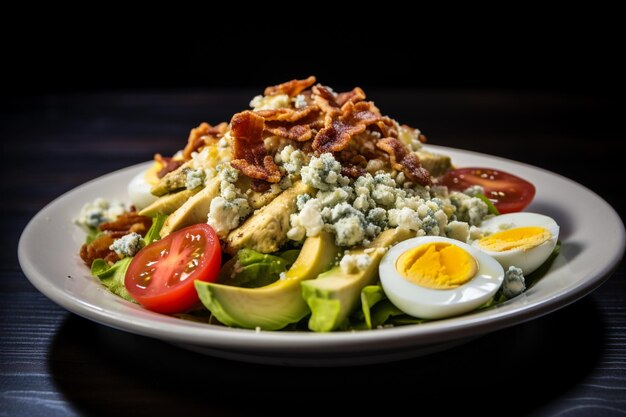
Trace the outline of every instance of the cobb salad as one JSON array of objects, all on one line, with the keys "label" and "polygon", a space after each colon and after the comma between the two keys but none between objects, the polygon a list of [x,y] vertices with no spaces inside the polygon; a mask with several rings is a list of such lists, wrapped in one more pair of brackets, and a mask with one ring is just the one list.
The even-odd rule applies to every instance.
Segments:
[{"label": "cobb salad", "polygon": [[522,211],[534,197],[535,187],[523,178],[488,167],[455,167],[448,156],[430,152],[423,146],[427,139],[421,132],[382,114],[360,87],[339,94],[310,77],[269,87],[250,102],[250,108],[215,126],[204,122],[192,130],[184,148],[172,156],[155,155],[152,166],[128,183],[130,204],[100,199],[84,204],[75,222],[88,233],[79,255],[94,277],[114,294],[156,312],[209,323],[260,330],[309,330],[319,332],[374,329],[452,317],[501,303],[524,292],[558,252],[559,225],[548,216]]}]

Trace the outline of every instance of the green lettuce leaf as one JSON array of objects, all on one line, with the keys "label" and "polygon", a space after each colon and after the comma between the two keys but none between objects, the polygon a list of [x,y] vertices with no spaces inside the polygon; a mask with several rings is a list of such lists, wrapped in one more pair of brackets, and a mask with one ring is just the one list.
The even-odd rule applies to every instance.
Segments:
[{"label": "green lettuce leaf", "polygon": [[109,266],[107,262],[102,259],[97,259],[92,263],[91,270],[91,274],[99,279],[108,290],[121,297],[129,301],[135,302],[126,289],[124,283],[125,274],[133,258],[127,257],[129,258],[124,258]]},{"label": "green lettuce leaf", "polygon": [[386,299],[386,297],[381,286],[379,285],[371,285],[363,288],[361,292],[361,301],[363,316],[367,329],[372,329],[371,309],[380,301]]},{"label": "green lettuce leaf", "polygon": [[281,254],[273,255],[265,254],[249,249],[245,248],[238,251],[236,255],[223,266],[218,276],[218,282],[222,284],[250,288],[255,288],[264,286],[272,283],[279,279],[281,273],[286,272],[297,257],[299,251],[287,251]]},{"label": "green lettuce leaf", "polygon": [[388,300],[380,284],[365,287],[361,293],[361,309],[357,310],[351,315],[349,328],[357,330],[374,329],[383,326],[397,326],[422,323],[426,321],[425,319],[415,318],[404,313]]},{"label": "green lettuce leaf", "polygon": [[478,198],[485,202],[488,208],[488,213],[491,214],[496,215],[496,216],[501,214],[499,212],[491,200],[483,194],[481,193],[477,193],[476,196]]},{"label": "green lettuce leaf", "polygon": [[146,234],[144,238],[144,242],[146,246],[155,241],[160,239],[160,232],[168,216],[163,214],[159,213],[152,220],[152,225]]},{"label": "green lettuce leaf", "polygon": [[380,326],[398,326],[412,324],[418,324],[427,321],[424,319],[413,317],[404,313],[394,305],[387,299],[385,299],[376,304],[372,311],[372,327],[376,328]]},{"label": "green lettuce leaf", "polygon": [[[111,266],[104,259],[98,259],[94,260],[91,266],[91,274],[100,279],[101,283],[110,291],[119,296],[131,302],[135,302],[126,289],[124,284],[125,274],[133,258],[127,257],[118,261]],[[166,215],[158,214],[153,220],[152,225],[144,238],[145,246],[160,238],[160,231],[167,217]],[[92,236],[88,234],[87,240],[95,238],[100,232],[95,229],[96,233]]]},{"label": "green lettuce leaf", "polygon": [[389,319],[393,317],[406,314],[393,305],[390,300],[386,299],[382,300],[376,305],[371,314],[371,320],[373,329],[374,328],[388,324]]}]

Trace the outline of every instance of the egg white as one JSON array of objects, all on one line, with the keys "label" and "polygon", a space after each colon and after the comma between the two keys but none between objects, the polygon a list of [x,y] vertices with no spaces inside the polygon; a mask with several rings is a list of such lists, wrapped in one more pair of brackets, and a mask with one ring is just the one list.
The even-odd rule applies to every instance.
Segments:
[{"label": "egg white", "polygon": [[499,215],[483,222],[480,227],[486,235],[517,227],[541,227],[546,229],[551,233],[551,238],[538,246],[526,250],[518,249],[498,252],[485,249],[479,245],[479,240],[474,241],[472,245],[497,260],[503,267],[506,271],[511,266],[515,266],[523,270],[524,275],[528,275],[534,271],[546,261],[555,248],[559,234],[559,226],[552,218],[540,214],[524,212]]},{"label": "egg white", "polygon": [[[386,295],[393,304],[405,313],[415,317],[427,319],[438,319],[462,314],[474,310],[489,300],[495,294],[502,284],[504,276],[504,271],[501,265],[494,259],[470,245],[449,238],[434,236],[426,236],[406,240],[393,247],[385,254],[379,266],[379,272],[381,284]],[[431,242],[444,242],[457,246],[470,254],[477,261],[478,267],[476,274],[466,283],[454,289],[432,289],[420,286],[405,279],[396,269],[396,262],[399,256],[408,250]]]},{"label": "egg white", "polygon": [[128,193],[132,204],[139,210],[144,208],[156,201],[158,197],[154,196],[151,192],[152,184],[146,181],[146,175],[148,171],[143,171],[135,176],[128,185]]}]

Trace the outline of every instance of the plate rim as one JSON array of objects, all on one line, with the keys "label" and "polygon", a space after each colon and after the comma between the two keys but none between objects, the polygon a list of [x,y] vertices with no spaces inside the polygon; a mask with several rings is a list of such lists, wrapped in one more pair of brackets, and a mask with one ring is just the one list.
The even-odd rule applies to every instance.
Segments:
[{"label": "plate rim", "polygon": [[[18,260],[25,275],[35,288],[58,305],[78,315],[108,326],[133,333],[181,344],[189,344],[236,351],[280,351],[298,353],[331,351],[336,352],[371,350],[373,345],[391,348],[418,346],[425,344],[448,342],[456,339],[480,335],[522,323],[542,316],[564,307],[587,295],[605,282],[620,264],[626,245],[626,235],[623,222],[613,207],[596,193],[583,185],[557,173],[522,162],[465,149],[428,145],[426,149],[441,153],[460,152],[470,157],[483,157],[522,166],[565,181],[591,195],[604,204],[616,221],[618,242],[609,262],[593,275],[578,283],[566,292],[520,308],[505,310],[496,315],[488,314],[490,310],[417,325],[401,326],[382,330],[332,333],[257,331],[245,329],[238,329],[187,321],[148,312],[149,317],[131,320],[119,313],[101,309],[64,291],[39,272],[29,258],[27,245],[35,227],[47,213],[71,195],[77,194],[98,182],[147,166],[151,162],[145,162],[119,169],[90,180],[64,193],[43,207],[28,223],[21,234],[18,245]],[[158,315],[160,320],[153,320],[151,315]],[[154,326],[155,321],[166,327]]]}]

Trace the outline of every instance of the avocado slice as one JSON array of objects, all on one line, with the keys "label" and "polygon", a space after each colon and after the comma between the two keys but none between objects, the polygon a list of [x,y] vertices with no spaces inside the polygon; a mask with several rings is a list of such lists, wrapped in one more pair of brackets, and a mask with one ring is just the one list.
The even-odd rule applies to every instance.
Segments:
[{"label": "avocado slice", "polygon": [[203,189],[188,199],[168,217],[161,231],[161,237],[164,237],[172,232],[180,229],[186,226],[199,223],[206,223],[210,207],[211,202],[220,192],[220,185],[221,181],[218,176],[210,180]]},{"label": "avocado slice", "polygon": [[221,323],[226,325],[247,328],[260,328],[264,330],[278,330],[291,323],[298,322],[309,313],[309,308],[302,298],[300,285],[302,281],[308,280],[316,277],[333,263],[339,251],[334,242],[334,238],[329,232],[323,232],[319,235],[307,238],[298,257],[290,269],[285,273],[285,277],[269,285],[257,288],[244,288],[200,281],[195,281],[195,286],[201,301]]},{"label": "avocado slice", "polygon": [[358,255],[365,254],[369,255],[372,261],[367,268],[348,274],[337,266],[322,274],[316,279],[307,281],[302,283],[302,295],[312,312],[308,325],[310,330],[318,332],[329,332],[342,326],[346,321],[349,314],[353,311],[360,299],[362,288],[375,283],[378,279],[378,266],[384,254],[389,247],[399,242],[415,236],[415,232],[401,228],[395,228],[384,231],[369,245],[363,248],[350,251],[350,255]]},{"label": "avocado slice", "polygon": [[188,189],[173,193],[164,195],[159,198],[151,204],[140,211],[139,214],[145,216],[154,217],[159,213],[168,215],[174,212],[186,202],[190,198],[196,194],[203,188],[198,187],[189,191]]}]

